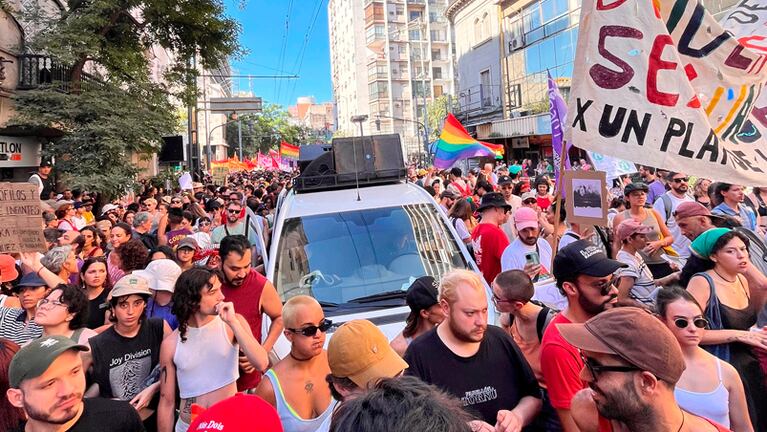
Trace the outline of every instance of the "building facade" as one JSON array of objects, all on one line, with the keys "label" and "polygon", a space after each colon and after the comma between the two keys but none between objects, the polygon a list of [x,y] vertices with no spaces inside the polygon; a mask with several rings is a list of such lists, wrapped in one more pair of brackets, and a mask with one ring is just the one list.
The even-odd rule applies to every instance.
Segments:
[{"label": "building facade", "polygon": [[288,106],[288,111],[291,123],[310,129],[317,138],[329,139],[336,130],[335,123],[335,108],[333,102],[316,103],[314,97],[307,96],[297,98],[296,105]]},{"label": "building facade", "polygon": [[[346,134],[359,135],[358,125],[350,123],[351,115],[367,114],[368,118],[362,132],[375,134],[400,133],[407,156],[412,160],[425,153],[427,144],[424,132],[428,104],[444,94],[454,94],[453,48],[450,25],[445,16],[449,0],[367,0],[363,1],[331,0],[328,7],[330,26],[332,79],[338,114],[338,130]],[[347,83],[355,83],[357,93],[364,93],[364,97],[350,98]],[[353,53],[353,68],[348,59],[349,53]]]},{"label": "building facade", "polygon": [[489,129],[492,121],[503,118],[503,100],[501,66],[501,48],[500,9],[497,0],[457,0],[450,3],[445,13],[454,30],[456,84],[457,88],[453,105],[454,113],[470,133],[476,133],[487,136],[489,133],[482,131]]}]

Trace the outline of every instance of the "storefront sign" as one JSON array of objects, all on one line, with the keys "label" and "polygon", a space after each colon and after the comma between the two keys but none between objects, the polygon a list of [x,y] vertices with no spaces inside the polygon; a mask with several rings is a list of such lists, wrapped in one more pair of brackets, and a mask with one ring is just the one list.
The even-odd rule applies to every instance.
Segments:
[{"label": "storefront sign", "polygon": [[33,137],[17,137],[0,135],[0,168],[17,167],[35,167],[39,165],[39,161],[41,149],[40,143],[38,139]]},{"label": "storefront sign", "polygon": [[0,253],[31,252],[43,252],[47,250],[42,227],[42,211],[37,186],[29,183],[13,183],[1,182],[0,187]]}]

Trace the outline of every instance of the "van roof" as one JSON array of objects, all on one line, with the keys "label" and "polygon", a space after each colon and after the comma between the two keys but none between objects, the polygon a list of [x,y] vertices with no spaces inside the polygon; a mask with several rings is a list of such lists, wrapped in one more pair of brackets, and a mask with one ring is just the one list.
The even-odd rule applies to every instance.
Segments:
[{"label": "van roof", "polygon": [[292,191],[282,206],[281,212],[285,218],[302,217],[312,215],[397,206],[405,204],[413,204],[434,203],[426,190],[413,183],[397,183],[384,185],[359,188],[360,201],[357,200],[357,189],[353,188],[296,194]]}]

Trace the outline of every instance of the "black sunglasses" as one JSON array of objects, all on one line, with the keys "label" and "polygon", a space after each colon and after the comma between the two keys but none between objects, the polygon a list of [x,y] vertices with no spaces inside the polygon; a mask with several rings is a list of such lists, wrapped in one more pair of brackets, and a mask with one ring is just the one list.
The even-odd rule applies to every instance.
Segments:
[{"label": "black sunglasses", "polygon": [[683,329],[687,328],[691,321],[695,327],[702,329],[707,328],[709,324],[706,318],[701,317],[690,320],[683,318],[678,318],[674,320],[674,323],[678,328]]},{"label": "black sunglasses", "polygon": [[685,182],[685,183],[689,181],[689,177],[684,177],[682,178],[676,178],[672,179],[673,182],[678,183]]},{"label": "black sunglasses", "polygon": [[231,214],[237,214],[241,212],[241,209],[228,209],[227,212]]},{"label": "black sunglasses", "polygon": [[315,336],[318,331],[325,333],[331,328],[333,324],[332,320],[325,319],[317,326],[312,325],[301,329],[294,329],[286,328],[286,330],[290,331],[297,334],[301,334],[307,337],[311,337]]},{"label": "black sunglasses", "polygon": [[595,381],[598,380],[598,375],[603,372],[618,372],[625,373],[639,371],[643,370],[634,366],[615,366],[601,365],[597,364],[592,360],[587,358],[581,353],[581,358],[584,364]]},{"label": "black sunglasses", "polygon": [[524,201],[523,200],[523,204],[533,204],[537,203],[537,200],[535,199],[528,199]]}]

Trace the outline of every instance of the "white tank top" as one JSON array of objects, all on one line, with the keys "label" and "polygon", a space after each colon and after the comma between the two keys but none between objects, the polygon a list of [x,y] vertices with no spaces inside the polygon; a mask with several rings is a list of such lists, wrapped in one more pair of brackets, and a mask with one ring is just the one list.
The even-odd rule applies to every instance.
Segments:
[{"label": "white tank top", "polygon": [[181,398],[197,397],[223,387],[236,381],[239,377],[238,366],[239,346],[231,343],[226,331],[226,325],[217,315],[213,320],[201,327],[187,327],[187,342],[182,342],[179,334],[173,360],[176,367],[176,374]]},{"label": "white tank top", "polygon": [[276,408],[280,418],[283,428],[287,432],[310,432],[321,431],[320,427],[326,419],[329,419],[337,403],[336,399],[331,399],[331,402],[324,412],[314,419],[306,420],[302,419],[288,403],[284,397],[282,389],[278,379],[273,370],[269,369],[264,375],[270,382],[274,391],[276,403]]},{"label": "white tank top", "polygon": [[729,393],[722,381],[721,360],[717,359],[717,371],[719,384],[713,391],[701,393],[697,392],[693,392],[676,387],[674,391],[675,398],[679,406],[686,411],[699,416],[716,422],[728,428],[730,427],[729,410]]}]

